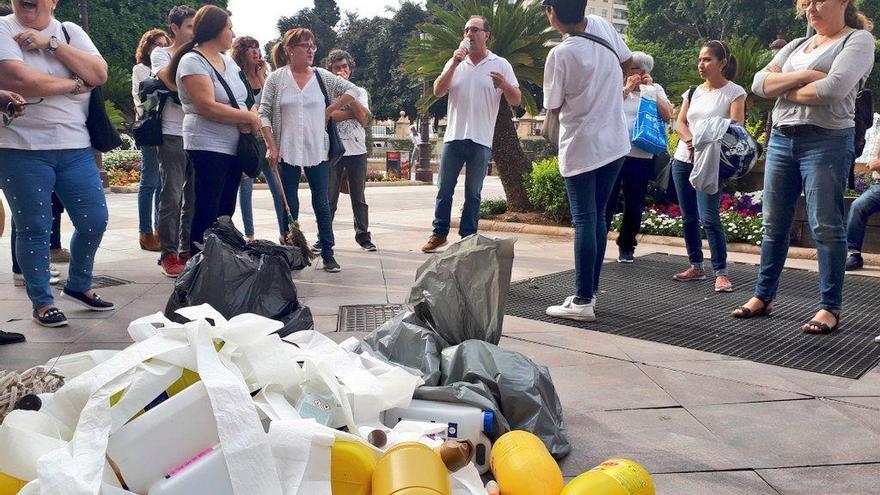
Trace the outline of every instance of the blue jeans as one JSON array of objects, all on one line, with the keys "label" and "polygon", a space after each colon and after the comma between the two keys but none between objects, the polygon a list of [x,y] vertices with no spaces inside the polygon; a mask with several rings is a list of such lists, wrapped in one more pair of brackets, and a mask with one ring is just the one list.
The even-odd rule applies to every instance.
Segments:
[{"label": "blue jeans", "polygon": [[[50,250],[62,249],[61,240],[61,216],[64,211],[64,207],[57,195],[58,194],[52,193],[52,213],[53,217],[52,224],[52,230],[50,236]],[[11,246],[12,268],[13,273],[18,274],[22,274],[21,269],[17,261],[16,252],[16,238],[17,238],[14,219],[11,222]]]},{"label": "blue jeans", "polygon": [[598,292],[600,275],[606,249],[608,228],[605,215],[609,197],[625,158],[620,158],[598,169],[565,178],[565,182],[575,233],[574,247],[577,297],[588,300]]},{"label": "blue jeans", "polygon": [[865,231],[868,220],[870,216],[880,211],[880,184],[874,184],[857,199],[851,205],[847,225],[847,244],[849,249],[855,251],[861,251],[865,235]]},{"label": "blue jeans", "polygon": [[151,146],[140,146],[142,156],[140,186],[138,192],[139,232],[145,234],[151,234],[158,229],[159,205],[161,186],[158,155],[156,148]]},{"label": "blue jeans", "polygon": [[99,173],[91,148],[44,151],[0,149],[0,183],[10,205],[16,230],[16,258],[24,276],[27,293],[35,309],[54,304],[54,299],[49,285],[50,239],[53,219],[52,210],[52,195],[54,190],[68,210],[75,229],[70,246],[71,257],[66,288],[82,293],[91,289],[94,260],[108,222],[108,212]]},{"label": "blue jeans", "polygon": [[808,220],[817,248],[819,272],[820,309],[839,311],[842,306],[844,273],[847,253],[846,234],[844,227],[844,195],[849,169],[854,159],[854,128],[839,130],[820,129],[806,135],[788,137],[774,130],[771,135],[765,168],[763,210],[765,231],[761,248],[761,264],[754,296],[766,301],[775,298],[781,273],[787,256],[795,207],[802,190],[806,197]]},{"label": "blue jeans", "polygon": [[[265,178],[272,197],[280,235],[287,235],[286,212],[278,180],[275,174],[271,169],[267,161],[261,160],[260,170]],[[254,179],[248,178],[242,178],[239,190],[239,202],[245,236],[253,236],[255,232],[254,228],[253,215],[252,195],[254,186]]]},{"label": "blue jeans", "polygon": [[450,229],[452,202],[454,192],[462,167],[466,166],[465,185],[465,200],[458,234],[463,237],[476,233],[478,229],[479,213],[483,183],[488,171],[488,164],[491,157],[491,149],[470,140],[456,140],[444,144],[439,173],[439,189],[436,197],[435,210],[435,218],[433,222],[433,233],[439,237],[447,237]]},{"label": "blue jeans", "polygon": [[317,165],[306,167],[292,166],[282,162],[278,165],[282,183],[294,221],[299,219],[299,206],[298,193],[300,177],[304,169],[311,193],[312,205],[318,227],[318,235],[322,250],[321,257],[333,256],[333,249],[335,242],[332,226],[332,219],[328,194],[331,168],[329,162],[325,161]]},{"label": "blue jeans", "polygon": [[693,169],[693,165],[674,159],[672,167],[672,173],[678,201],[682,214],[683,232],[690,263],[696,268],[702,269],[704,259],[702,244],[701,226],[705,230],[710,248],[712,265],[715,276],[724,276],[728,275],[727,264],[727,255],[726,234],[720,220],[720,191],[711,195],[697,191],[689,181],[689,176]]}]

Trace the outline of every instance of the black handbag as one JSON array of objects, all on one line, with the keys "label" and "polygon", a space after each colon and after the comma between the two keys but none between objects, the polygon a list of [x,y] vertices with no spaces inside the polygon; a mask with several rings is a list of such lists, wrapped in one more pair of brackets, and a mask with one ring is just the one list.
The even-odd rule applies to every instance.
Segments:
[{"label": "black handbag", "polygon": [[[345,154],[345,148],[334,120],[330,118],[327,123],[327,133],[329,137],[329,146],[328,161],[332,168]],[[324,96],[326,107],[330,107],[331,103],[323,80],[316,68],[315,73],[321,90]]]},{"label": "black handbag", "polygon": [[162,97],[158,106],[144,113],[141,119],[137,120],[132,126],[132,134],[138,146],[160,146],[163,142],[162,115],[166,99]]},{"label": "black handbag", "polygon": [[[236,156],[238,165],[245,174],[251,178],[256,178],[259,174],[260,164],[260,160],[266,153],[264,146],[253,133],[240,133]],[[241,109],[239,106],[231,89],[223,77],[203,54],[195,50],[193,51],[199,55],[207,61],[214,71],[220,83],[226,91],[230,104],[234,108]],[[249,85],[245,84],[245,87],[250,91]]]},{"label": "black handbag", "polygon": [[[91,92],[89,102],[86,124],[89,134],[92,148],[102,152],[108,152],[120,146],[123,142],[119,133],[108,117],[105,106],[105,100],[101,86],[97,86]],[[68,31],[62,23],[62,30],[68,44],[70,44],[70,37]]]}]

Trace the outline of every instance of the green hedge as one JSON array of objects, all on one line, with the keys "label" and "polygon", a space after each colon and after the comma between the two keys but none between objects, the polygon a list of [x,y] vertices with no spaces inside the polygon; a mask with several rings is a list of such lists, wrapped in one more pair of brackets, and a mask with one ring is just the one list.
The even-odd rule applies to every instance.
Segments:
[{"label": "green hedge", "polygon": [[533,163],[532,172],[526,177],[526,187],[528,198],[533,207],[555,221],[560,222],[566,221],[571,219],[569,204],[564,180],[560,173],[558,163],[558,156]]}]

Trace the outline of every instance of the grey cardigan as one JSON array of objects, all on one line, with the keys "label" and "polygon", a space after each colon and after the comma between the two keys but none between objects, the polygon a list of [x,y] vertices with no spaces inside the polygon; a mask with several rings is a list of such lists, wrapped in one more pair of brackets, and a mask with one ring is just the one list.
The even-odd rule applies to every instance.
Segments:
[{"label": "grey cardigan", "polygon": [[[285,89],[296,83],[287,65],[272,72],[265,81],[260,100],[259,113],[263,127],[271,127],[274,141],[280,147],[281,128],[283,124],[281,108],[281,95]],[[321,68],[315,68],[324,83],[331,103],[344,94],[349,94],[356,98],[359,90],[354,84]],[[325,141],[325,148],[329,146]]]},{"label": "grey cardigan", "polygon": [[[773,112],[774,125],[783,124],[787,125],[810,124],[829,129],[845,129],[854,127],[854,116],[855,102],[860,84],[867,79],[873,67],[875,51],[874,38],[868,31],[857,30],[837,42],[817,58],[808,68],[827,73],[827,77],[815,83],[818,95],[822,103],[818,105],[807,105],[794,103],[782,97],[778,97]],[[789,43],[775,55],[770,64],[755,75],[751,90],[760,97],[767,98],[763,89],[770,65],[781,66],[783,72],[792,72],[792,68],[789,59],[804,38],[800,38]]]}]

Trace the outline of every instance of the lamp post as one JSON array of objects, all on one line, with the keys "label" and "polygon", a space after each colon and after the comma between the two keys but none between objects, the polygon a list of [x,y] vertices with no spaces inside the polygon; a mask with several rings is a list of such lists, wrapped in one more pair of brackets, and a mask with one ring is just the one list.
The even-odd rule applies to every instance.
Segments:
[{"label": "lamp post", "polygon": [[[418,147],[419,153],[419,158],[415,170],[415,180],[420,182],[433,183],[433,172],[431,166],[431,152],[432,148],[429,129],[430,122],[427,110],[419,117],[420,123],[420,132],[421,142]],[[422,97],[426,98],[430,89],[427,79],[424,79],[422,86]],[[425,41],[430,39],[428,33],[420,33],[420,40]]]}]

